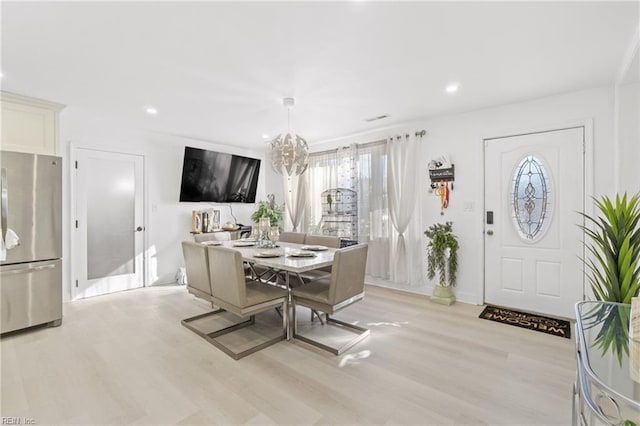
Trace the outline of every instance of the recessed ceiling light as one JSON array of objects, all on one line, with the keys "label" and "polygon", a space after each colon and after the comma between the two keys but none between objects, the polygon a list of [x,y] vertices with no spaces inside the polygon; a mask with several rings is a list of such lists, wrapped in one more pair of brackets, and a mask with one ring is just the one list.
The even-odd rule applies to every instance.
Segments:
[{"label": "recessed ceiling light", "polygon": [[447,86],[445,89],[446,92],[450,94],[456,93],[459,90],[460,86],[458,83],[452,83],[448,85]]},{"label": "recessed ceiling light", "polygon": [[150,115],[155,115],[159,112],[158,111],[155,107],[147,106],[149,107],[145,107],[145,112]]},{"label": "recessed ceiling light", "polygon": [[262,138],[266,140],[267,139],[269,139],[269,135],[268,134],[264,134],[263,133]]}]

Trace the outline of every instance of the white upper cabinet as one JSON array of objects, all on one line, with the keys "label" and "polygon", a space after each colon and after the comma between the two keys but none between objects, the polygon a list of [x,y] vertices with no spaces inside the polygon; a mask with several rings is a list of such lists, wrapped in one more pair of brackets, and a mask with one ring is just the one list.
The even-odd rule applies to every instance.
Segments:
[{"label": "white upper cabinet", "polygon": [[0,150],[61,156],[61,152],[59,140],[59,113],[65,106],[60,104],[6,92],[0,92],[1,118],[1,129]]}]

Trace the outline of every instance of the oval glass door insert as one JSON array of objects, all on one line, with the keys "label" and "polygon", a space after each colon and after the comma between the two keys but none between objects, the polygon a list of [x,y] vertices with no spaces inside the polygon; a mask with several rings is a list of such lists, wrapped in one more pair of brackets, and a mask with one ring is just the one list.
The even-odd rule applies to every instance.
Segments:
[{"label": "oval glass door insert", "polygon": [[516,168],[512,182],[512,212],[515,226],[518,233],[524,240],[534,241],[542,237],[547,228],[552,216],[551,189],[549,174],[540,159],[532,155],[527,155],[521,160]]}]

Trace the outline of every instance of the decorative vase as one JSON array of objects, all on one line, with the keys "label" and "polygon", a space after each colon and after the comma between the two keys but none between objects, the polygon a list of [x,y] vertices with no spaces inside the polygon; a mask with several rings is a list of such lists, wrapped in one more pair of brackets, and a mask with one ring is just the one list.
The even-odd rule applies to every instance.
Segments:
[{"label": "decorative vase", "polygon": [[434,288],[433,293],[431,297],[431,302],[446,305],[452,305],[456,300],[452,290],[452,286],[446,286],[436,285]]},{"label": "decorative vase", "polygon": [[258,247],[270,247],[269,235],[269,231],[271,227],[270,222],[270,218],[264,216],[259,219],[260,237],[258,243]]}]

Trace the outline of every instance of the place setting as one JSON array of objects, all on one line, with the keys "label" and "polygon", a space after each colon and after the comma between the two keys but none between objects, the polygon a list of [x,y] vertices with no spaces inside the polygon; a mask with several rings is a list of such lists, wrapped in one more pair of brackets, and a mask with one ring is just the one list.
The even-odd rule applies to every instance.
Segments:
[{"label": "place setting", "polygon": [[222,241],[214,240],[208,240],[210,241],[205,241],[201,242],[201,244],[209,246],[217,246],[222,245],[223,242]]},{"label": "place setting", "polygon": [[302,246],[301,249],[307,251],[324,251],[328,250],[328,247],[320,245],[304,245],[306,246]]},{"label": "place setting", "polygon": [[260,258],[272,258],[279,257],[283,256],[284,253],[281,251],[272,250],[268,251],[263,251],[253,254],[253,257]]},{"label": "place setting", "polygon": [[235,247],[248,247],[255,246],[256,243],[255,240],[251,240],[247,239],[248,240],[239,240],[232,243],[232,246]]},{"label": "place setting", "polygon": [[317,254],[311,251],[293,251],[288,254],[288,257],[300,258],[304,258],[315,257],[316,255]]}]

